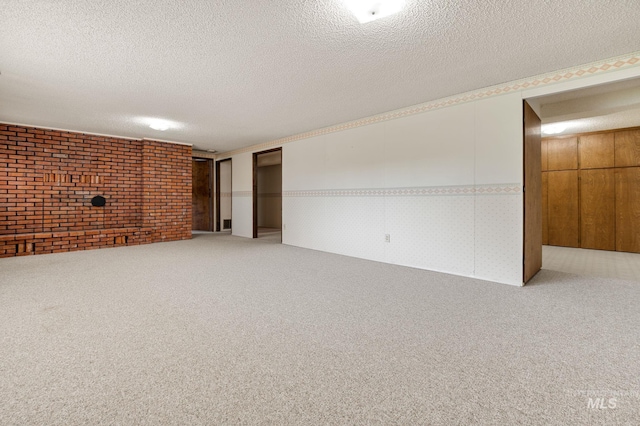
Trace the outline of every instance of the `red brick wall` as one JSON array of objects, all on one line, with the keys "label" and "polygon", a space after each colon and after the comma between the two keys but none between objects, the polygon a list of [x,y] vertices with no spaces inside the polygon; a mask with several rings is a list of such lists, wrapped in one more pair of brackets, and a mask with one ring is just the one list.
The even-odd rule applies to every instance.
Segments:
[{"label": "red brick wall", "polygon": [[150,242],[184,239],[191,238],[192,218],[191,210],[192,206],[192,196],[191,192],[192,178],[192,170],[191,147],[182,145],[161,143],[153,141],[143,140],[143,165],[142,169],[143,195],[142,211],[143,219],[143,227],[152,229],[148,237]]},{"label": "red brick wall", "polygon": [[[133,140],[0,124],[0,257],[78,250],[118,245],[128,245],[191,238],[191,147],[143,140]],[[97,194],[106,198],[107,204],[103,207],[93,207],[89,201]]]}]

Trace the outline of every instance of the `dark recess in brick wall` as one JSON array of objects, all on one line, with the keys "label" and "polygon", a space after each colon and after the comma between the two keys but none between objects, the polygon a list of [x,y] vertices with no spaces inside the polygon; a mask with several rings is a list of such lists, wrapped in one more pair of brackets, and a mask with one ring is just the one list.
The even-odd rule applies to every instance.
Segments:
[{"label": "dark recess in brick wall", "polygon": [[[191,147],[147,140],[134,140],[44,129],[0,124],[0,257],[58,252],[186,239],[191,238]],[[98,194],[106,199],[105,207],[92,206],[91,199]]]}]

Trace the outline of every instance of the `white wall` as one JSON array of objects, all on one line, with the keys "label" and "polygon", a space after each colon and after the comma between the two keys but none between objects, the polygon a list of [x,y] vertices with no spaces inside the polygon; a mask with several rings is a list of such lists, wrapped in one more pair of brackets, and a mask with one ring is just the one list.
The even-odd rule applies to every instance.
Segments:
[{"label": "white wall", "polygon": [[[473,277],[516,285],[522,285],[523,204],[522,189],[522,99],[519,93],[512,93],[296,141],[283,145],[283,243],[362,258]],[[252,217],[250,192],[241,197],[241,191],[251,191],[252,161],[251,152],[233,156],[234,207],[233,234],[251,237]],[[385,234],[390,234],[390,242],[385,242]]]},{"label": "white wall", "polygon": [[253,162],[251,153],[244,153],[232,157],[232,202],[233,206],[232,213],[232,235],[251,238],[253,234],[252,198]]},{"label": "white wall", "polygon": [[[522,99],[515,93],[315,137],[283,145],[283,242],[283,243],[374,260],[480,278],[517,285],[522,284]],[[385,242],[385,234],[390,234],[391,242]]]},{"label": "white wall", "polygon": [[220,181],[220,222],[222,228],[225,219],[232,219],[232,197],[231,199],[232,191],[232,161],[226,161],[219,163],[220,169],[220,173],[219,177]]}]

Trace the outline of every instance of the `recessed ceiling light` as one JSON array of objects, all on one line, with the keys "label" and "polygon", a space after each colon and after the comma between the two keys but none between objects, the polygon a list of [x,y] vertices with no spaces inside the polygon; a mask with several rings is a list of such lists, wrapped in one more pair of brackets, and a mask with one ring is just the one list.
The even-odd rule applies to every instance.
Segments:
[{"label": "recessed ceiling light", "polygon": [[145,126],[158,131],[175,130],[181,130],[185,128],[185,124],[180,122],[165,119],[156,117],[148,116],[137,116],[129,118],[126,120],[137,124]]},{"label": "recessed ceiling light", "polygon": [[551,135],[558,134],[563,132],[567,129],[567,125],[562,123],[552,123],[554,124],[549,124],[542,126],[542,133],[544,134]]},{"label": "recessed ceiling light", "polygon": [[365,23],[398,13],[405,7],[405,0],[342,0],[361,23]]},{"label": "recessed ceiling light", "polygon": [[164,131],[168,130],[171,126],[171,123],[165,120],[157,119],[152,119],[151,121],[150,119],[149,127],[155,130]]}]

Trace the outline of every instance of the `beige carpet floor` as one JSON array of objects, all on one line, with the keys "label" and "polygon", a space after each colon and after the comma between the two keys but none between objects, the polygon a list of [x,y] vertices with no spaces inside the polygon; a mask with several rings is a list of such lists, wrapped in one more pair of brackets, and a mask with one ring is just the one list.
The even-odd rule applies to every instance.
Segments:
[{"label": "beige carpet floor", "polygon": [[271,239],[250,240],[222,234],[198,234],[190,241],[0,260],[0,425],[149,424],[272,424],[276,425],[359,424],[480,424],[513,425],[640,424],[640,286],[638,282],[589,278],[543,270],[528,287],[521,288],[373,262],[281,245]]}]

